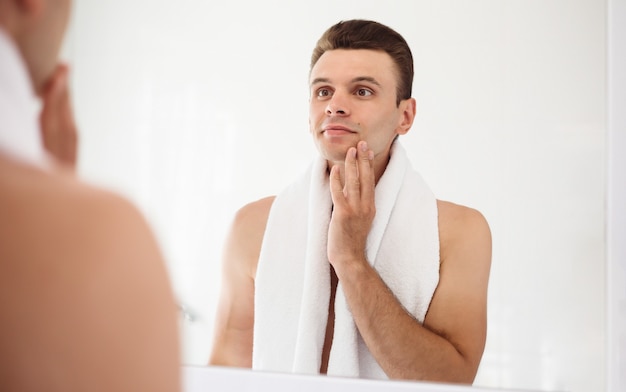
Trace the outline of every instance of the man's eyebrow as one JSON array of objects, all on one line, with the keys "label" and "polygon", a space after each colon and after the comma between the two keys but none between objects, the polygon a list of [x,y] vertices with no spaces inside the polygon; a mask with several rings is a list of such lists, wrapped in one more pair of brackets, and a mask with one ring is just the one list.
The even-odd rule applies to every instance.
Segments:
[{"label": "man's eyebrow", "polygon": [[363,76],[352,79],[351,83],[363,82],[369,82],[376,85],[380,87],[381,86],[380,84],[375,78],[366,76]]},{"label": "man's eyebrow", "polygon": [[[359,77],[352,78],[351,83],[365,82],[369,82],[376,85],[380,87],[381,86],[380,84],[375,78],[367,76],[359,76]],[[330,79],[319,77],[321,78],[316,78],[312,80],[311,85],[313,85],[323,83],[330,83]]]},{"label": "man's eyebrow", "polygon": [[315,78],[311,83],[311,85],[313,85],[321,83],[329,83],[330,81],[330,79],[326,78]]}]

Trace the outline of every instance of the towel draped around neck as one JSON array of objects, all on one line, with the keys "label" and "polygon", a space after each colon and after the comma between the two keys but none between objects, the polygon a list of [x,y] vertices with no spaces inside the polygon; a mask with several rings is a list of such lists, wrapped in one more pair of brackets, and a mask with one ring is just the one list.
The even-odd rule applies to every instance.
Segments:
[{"label": "towel draped around neck", "polygon": [[[319,374],[328,316],[330,293],[330,266],[327,255],[327,239],[332,207],[326,161],[320,157],[313,162],[305,173],[275,198],[269,215],[255,278],[255,314],[253,356],[253,369],[258,370],[311,374]],[[392,147],[390,161],[375,190],[376,215],[367,239],[366,257],[405,309],[419,321],[423,321],[439,280],[439,241],[436,199],[420,175],[413,170],[402,146],[397,140]],[[372,378],[387,378],[363,342],[353,319],[340,282],[335,299],[334,333],[327,373],[334,376]]]}]

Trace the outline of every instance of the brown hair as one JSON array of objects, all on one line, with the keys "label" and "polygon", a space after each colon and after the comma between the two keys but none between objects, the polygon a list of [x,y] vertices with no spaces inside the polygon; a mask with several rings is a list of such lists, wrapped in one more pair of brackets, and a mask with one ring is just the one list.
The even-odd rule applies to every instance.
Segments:
[{"label": "brown hair", "polygon": [[383,51],[389,54],[396,66],[398,74],[397,93],[397,105],[403,100],[411,97],[414,71],[412,54],[406,41],[401,35],[392,29],[378,22],[366,20],[351,20],[347,21],[341,21],[327,29],[317,43],[311,56],[310,71],[326,51],[337,49],[367,49]]}]

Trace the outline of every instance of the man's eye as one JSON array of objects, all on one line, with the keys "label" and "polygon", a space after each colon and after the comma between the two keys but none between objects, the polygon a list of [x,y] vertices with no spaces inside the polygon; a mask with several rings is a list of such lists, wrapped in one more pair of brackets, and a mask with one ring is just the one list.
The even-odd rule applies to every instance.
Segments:
[{"label": "man's eye", "polygon": [[363,97],[371,96],[373,94],[371,90],[363,88],[359,89],[356,92],[357,95]]},{"label": "man's eye", "polygon": [[328,89],[322,88],[324,89],[319,89],[317,92],[317,96],[320,97],[327,97],[331,95],[331,93],[329,89]]}]

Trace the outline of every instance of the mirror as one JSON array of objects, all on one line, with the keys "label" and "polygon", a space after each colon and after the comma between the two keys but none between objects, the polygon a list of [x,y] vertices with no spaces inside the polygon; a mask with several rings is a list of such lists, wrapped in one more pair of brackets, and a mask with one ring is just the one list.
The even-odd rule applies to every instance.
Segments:
[{"label": "mirror", "polygon": [[427,0],[289,2],[282,0],[231,2],[129,0],[77,1],[63,56],[71,63],[76,118],[81,130],[80,173],[85,179],[124,193],[143,210],[161,242],[177,295],[188,315],[182,322],[185,364],[206,365],[211,343],[214,313],[220,282],[220,255],[225,232],[235,211],[245,203],[278,192],[306,167],[316,152],[308,134],[308,62],[315,42],[326,28],[342,19],[365,18],[385,23],[402,34],[413,50],[416,72],[413,91],[418,103],[418,116],[410,133],[402,138],[412,161],[439,198],[474,207],[486,215],[493,233],[493,260],[489,293],[489,320],[487,344],[475,386],[543,390],[601,391],[605,383],[605,287],[604,222],[606,102],[606,3],[592,0],[571,1]]}]

